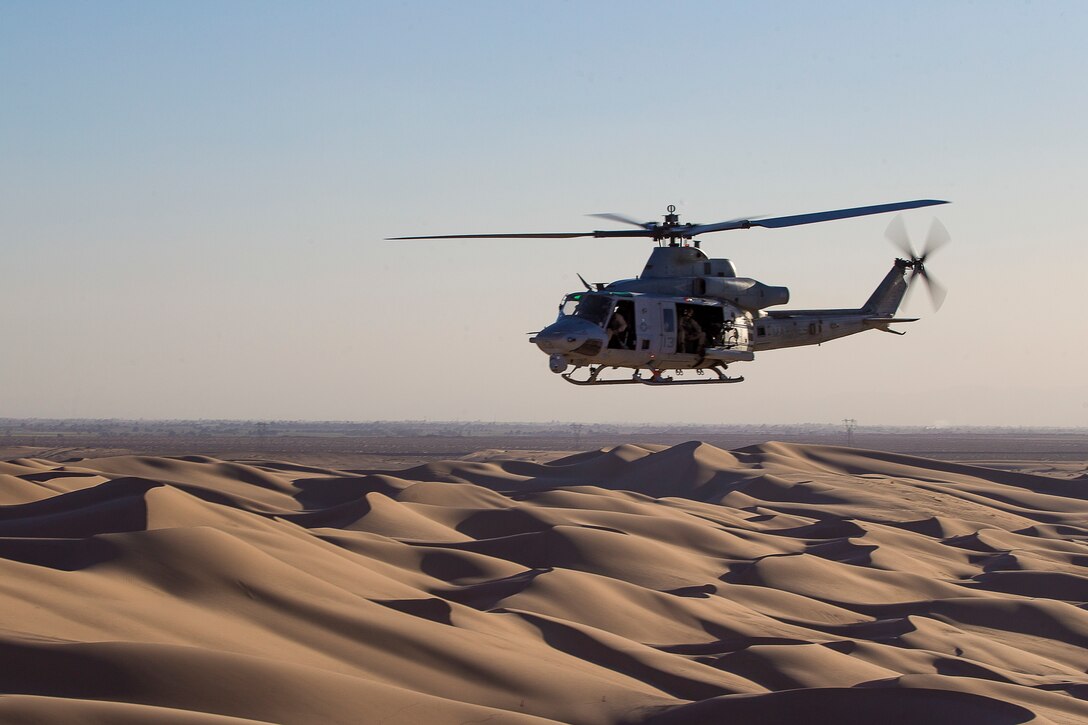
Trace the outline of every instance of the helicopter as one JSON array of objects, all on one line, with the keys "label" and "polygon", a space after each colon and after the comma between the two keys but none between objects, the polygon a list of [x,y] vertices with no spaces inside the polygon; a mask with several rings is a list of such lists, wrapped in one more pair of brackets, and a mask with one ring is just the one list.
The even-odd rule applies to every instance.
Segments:
[{"label": "helicopter", "polygon": [[[585,289],[564,295],[556,321],[531,335],[530,341],[549,357],[549,368],[569,383],[583,386],[633,384],[660,386],[739,383],[745,378],[726,374],[730,364],[753,361],[757,353],[777,349],[819,344],[869,330],[905,335],[890,325],[914,322],[920,318],[895,316],[905,296],[920,277],[938,309],[946,293],[924,267],[929,255],[949,241],[947,230],[935,218],[920,254],[914,251],[900,215],[894,216],[886,235],[907,257],[897,259],[865,303],[858,308],[771,310],[790,301],[789,289],[740,276],[730,259],[710,259],[700,248],[699,234],[758,227],[781,228],[946,204],[943,200],[923,199],[780,217],[742,217],[709,224],[682,223],[674,205],[669,205],[663,222],[642,222],[620,214],[606,213],[590,215],[637,228],[586,232],[434,235],[388,238],[392,240],[491,238],[647,238],[657,242],[639,277],[591,285],[578,275]],[[606,371],[634,370],[630,377],[616,377]],[[695,379],[678,379],[691,369]]]}]

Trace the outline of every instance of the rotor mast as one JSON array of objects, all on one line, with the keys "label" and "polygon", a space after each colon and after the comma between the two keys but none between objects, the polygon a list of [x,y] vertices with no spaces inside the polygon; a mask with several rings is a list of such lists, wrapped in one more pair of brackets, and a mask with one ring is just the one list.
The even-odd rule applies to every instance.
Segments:
[{"label": "rotor mast", "polygon": [[667,208],[667,212],[664,216],[664,225],[659,224],[655,225],[655,231],[659,231],[659,235],[655,235],[655,241],[661,242],[668,238],[669,246],[682,246],[685,239],[693,241],[695,247],[699,248],[699,242],[690,235],[685,233],[694,225],[690,224],[684,225],[680,224],[675,205],[670,204]]}]

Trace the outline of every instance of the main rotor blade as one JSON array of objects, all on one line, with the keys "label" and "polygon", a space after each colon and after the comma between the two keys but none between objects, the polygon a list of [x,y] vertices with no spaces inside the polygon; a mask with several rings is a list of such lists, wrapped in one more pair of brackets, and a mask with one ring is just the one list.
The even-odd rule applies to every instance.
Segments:
[{"label": "main rotor blade", "polygon": [[923,257],[927,257],[933,252],[944,246],[950,242],[950,236],[947,230],[944,226],[938,219],[934,218],[932,222],[923,247]]},{"label": "main rotor blade", "polygon": [[443,235],[412,236],[388,238],[385,240],[414,240],[437,239],[461,239],[484,238],[562,238],[591,237],[595,236],[596,232],[587,232],[583,233],[524,233],[502,234],[477,234]]},{"label": "main rotor blade", "polygon": [[539,238],[550,239],[588,237],[600,238],[629,237],[654,237],[658,233],[652,229],[640,229],[636,230],[605,230],[576,233],[514,233],[441,235],[411,236],[389,238],[385,240],[417,240],[440,239],[523,239]]},{"label": "main rotor blade", "polygon": [[[674,236],[692,237],[701,233],[754,227],[779,228],[862,216],[949,203],[941,200],[915,200],[909,201],[783,217],[764,218],[756,216],[746,217],[709,224],[658,228],[656,224],[645,225],[614,215],[606,217],[643,227],[636,230],[599,230],[591,232],[569,233],[518,233],[439,235],[412,236],[387,238],[387,240],[522,238],[566,238],[589,237],[602,238],[625,237],[647,237],[658,238],[668,236],[670,231],[679,232]],[[935,243],[935,247],[943,245],[942,241]]]},{"label": "main rotor blade", "polygon": [[592,233],[592,237],[599,238],[628,237],[644,237],[655,238],[661,233],[655,229],[641,229],[639,230],[599,230]]},{"label": "main rotor blade", "polygon": [[693,225],[684,232],[689,236],[710,232],[739,229],[747,229],[754,225],[756,217],[742,217],[715,223]]},{"label": "main rotor blade", "polygon": [[753,220],[751,225],[771,228],[776,228],[800,225],[890,212],[948,203],[941,200],[916,200],[830,211],[760,220]]},{"label": "main rotor blade", "polygon": [[905,254],[907,259],[913,259],[917,256],[913,250],[907,230],[904,222],[902,216],[897,214],[889,224],[885,232],[886,238],[898,249]]},{"label": "main rotor blade", "polygon": [[901,202],[789,216],[759,219],[753,218],[693,226],[687,232],[688,236],[709,232],[753,227],[778,228],[808,224],[923,207],[948,203],[942,200],[914,200]]},{"label": "main rotor blade", "polygon": [[768,215],[751,215],[743,217],[739,217],[724,221],[710,224],[701,224],[691,225],[684,233],[690,236],[711,231],[717,231],[739,229],[744,229],[757,224],[757,220],[765,219]]},{"label": "main rotor blade", "polygon": [[631,225],[645,229],[654,226],[654,222],[640,222],[624,215],[612,213],[594,213],[586,216],[601,218]]}]

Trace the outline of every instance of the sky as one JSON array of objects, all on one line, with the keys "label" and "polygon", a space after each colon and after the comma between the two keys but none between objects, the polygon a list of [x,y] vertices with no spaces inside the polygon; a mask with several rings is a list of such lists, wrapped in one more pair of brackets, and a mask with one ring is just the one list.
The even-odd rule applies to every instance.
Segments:
[{"label": "sky", "polygon": [[[1088,426],[1088,330],[1084,310],[1088,177],[1088,4],[1080,2],[922,2],[903,5],[865,2],[565,2],[8,2],[0,4],[0,417],[533,421],[735,424],[859,421],[860,425]],[[401,235],[569,231],[613,227],[585,214],[612,211],[652,221],[674,203],[684,221],[709,222],[756,214],[784,215],[918,198],[948,199],[950,205],[903,214],[917,242],[937,215],[954,240],[926,265],[950,293],[936,314],[917,293],[904,312],[922,317],[901,337],[870,332],[816,347],[769,351],[733,369],[747,379],[738,385],[673,388],[571,386],[552,373],[527,334],[553,321],[562,294],[581,288],[575,273],[600,282],[638,275],[652,244],[631,239],[384,241]],[[884,236],[890,215],[787,229],[734,231],[704,237],[704,252],[733,260],[741,275],[790,288],[794,308],[860,306],[897,255]]]}]

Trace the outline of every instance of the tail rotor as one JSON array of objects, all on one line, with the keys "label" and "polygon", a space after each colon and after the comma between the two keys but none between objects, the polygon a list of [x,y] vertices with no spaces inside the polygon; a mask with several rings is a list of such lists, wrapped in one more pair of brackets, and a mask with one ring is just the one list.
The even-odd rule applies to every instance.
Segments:
[{"label": "tail rotor", "polygon": [[924,243],[921,254],[916,253],[901,216],[897,215],[888,226],[885,237],[907,256],[907,265],[912,270],[908,280],[908,294],[915,285],[915,279],[920,277],[926,288],[935,310],[939,310],[947,295],[947,290],[926,269],[926,262],[930,255],[951,241],[948,232],[942,223],[934,217]]}]

